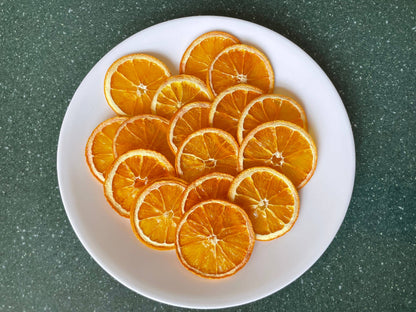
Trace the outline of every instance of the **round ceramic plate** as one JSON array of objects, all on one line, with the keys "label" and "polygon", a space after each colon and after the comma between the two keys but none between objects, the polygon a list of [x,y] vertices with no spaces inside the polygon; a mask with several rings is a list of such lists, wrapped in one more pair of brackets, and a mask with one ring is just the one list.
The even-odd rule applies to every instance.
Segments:
[{"label": "round ceramic plate", "polygon": [[[139,32],[122,42],[104,56],[91,70],[77,89],[67,110],[62,126],[58,145],[57,166],[60,191],[67,215],[78,237],[89,253],[102,268],[121,283],[137,293],[158,301],[177,306],[196,308],[219,308],[245,304],[269,295],[281,289],[295,280],[317,261],[336,235],[347,210],[352,192],[355,173],[355,152],[351,126],[343,104],[335,88],[322,70],[304,51],[287,39],[268,29],[252,23],[232,18],[209,16],[199,16],[177,19],[156,25]],[[137,240],[130,227],[129,220],[121,217],[108,205],[104,197],[102,185],[92,176],[85,161],[84,150],[89,135],[100,122],[115,115],[106,103],[103,90],[103,82],[106,71],[113,61],[127,54],[137,52],[148,53],[157,57],[166,63],[173,74],[177,74],[181,57],[186,48],[198,36],[211,30],[221,30],[237,36],[241,42],[256,46],[268,56],[274,69],[276,77],[275,92],[293,97],[303,105],[308,118],[309,130],[315,141],[318,149],[318,162],[315,174],[310,181],[300,192],[301,205],[299,217],[291,231],[282,237],[269,242],[256,242],[251,258],[245,267],[232,277],[219,280],[204,279],[189,272],[180,263],[174,251],[159,251],[148,248]]]}]

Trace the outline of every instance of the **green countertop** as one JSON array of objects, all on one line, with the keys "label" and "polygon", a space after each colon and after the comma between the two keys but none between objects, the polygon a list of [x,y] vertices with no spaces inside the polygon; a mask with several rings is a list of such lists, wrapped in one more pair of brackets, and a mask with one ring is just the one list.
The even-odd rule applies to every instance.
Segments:
[{"label": "green countertop", "polygon": [[356,147],[357,166],[354,191],[347,215],[335,239],[317,263],[295,282],[271,296],[250,304],[224,310],[231,311],[416,311],[416,106],[415,102],[416,68],[416,4],[414,0],[390,1],[245,1],[214,1],[210,4],[200,1],[51,1],[0,1],[1,48],[0,109],[0,237],[0,311],[182,311],[182,309],[155,302],[129,290],[110,277],[89,255],[77,238],[68,221],[60,196],[56,173],[56,150],[61,123],[72,96],[83,78],[97,61],[119,42],[146,27],[175,18],[194,15],[219,15],[235,17],[258,23],[283,35],[301,47],[317,61],[335,85],[346,107],[353,129]]}]

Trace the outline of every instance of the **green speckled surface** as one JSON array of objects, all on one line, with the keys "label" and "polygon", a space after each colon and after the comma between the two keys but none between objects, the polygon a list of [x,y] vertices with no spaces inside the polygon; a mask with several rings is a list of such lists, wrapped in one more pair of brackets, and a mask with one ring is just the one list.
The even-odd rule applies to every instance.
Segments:
[{"label": "green speckled surface", "polygon": [[182,311],[182,309],[158,303],[132,292],[113,279],[96,264],[79,242],[68,221],[60,197],[56,174],[56,154],[59,131],[65,112],[78,85],[95,63],[113,47],[127,37],[147,27],[173,18],[204,14],[236,17],[263,25],[283,35],[297,44],[316,60],[334,83],[344,102],[353,127],[357,160],[356,180],[352,200],[344,222],[333,242],[317,263],[300,278],[284,289],[262,300],[225,311],[416,311],[416,305],[416,97],[415,93],[416,77],[416,4],[414,0],[390,1],[216,1],[209,4],[199,1],[36,1],[7,1],[0,1],[1,48],[0,85],[0,235],[0,311]]}]

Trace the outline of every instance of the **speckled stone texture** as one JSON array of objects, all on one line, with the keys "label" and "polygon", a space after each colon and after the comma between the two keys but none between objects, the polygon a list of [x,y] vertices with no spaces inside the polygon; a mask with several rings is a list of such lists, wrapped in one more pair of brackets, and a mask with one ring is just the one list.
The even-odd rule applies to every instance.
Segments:
[{"label": "speckled stone texture", "polygon": [[416,107],[415,103],[416,37],[416,4],[414,0],[392,1],[274,1],[240,0],[207,2],[199,1],[72,1],[7,1],[0,1],[0,45],[1,49],[0,84],[0,205],[0,311],[182,311],[182,309],[158,303],[132,292],[114,280],[95,263],[76,237],[68,221],[60,198],[56,174],[56,152],[59,132],[65,111],[76,88],[95,63],[115,45],[134,33],[154,24],[178,17],[204,14],[237,17],[263,25],[289,38],[313,57],[328,75],[341,95],[352,123],[356,147],[357,165],[355,186],[351,203],[344,222],[333,242],[317,263],[300,278],[284,289],[262,300],[224,311],[416,311],[416,305],[416,160]]}]

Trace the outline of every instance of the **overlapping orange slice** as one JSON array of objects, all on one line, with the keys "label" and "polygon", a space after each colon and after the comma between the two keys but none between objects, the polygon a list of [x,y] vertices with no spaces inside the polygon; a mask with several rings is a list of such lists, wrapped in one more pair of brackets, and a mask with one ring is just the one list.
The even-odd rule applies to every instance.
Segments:
[{"label": "overlapping orange slice", "polygon": [[237,128],[237,139],[240,144],[248,133],[256,127],[263,123],[278,120],[289,121],[301,127],[306,130],[307,128],[307,122],[306,115],[302,107],[294,100],[290,98],[276,94],[266,94],[258,97],[251,101],[244,109],[241,113]]},{"label": "overlapping orange slice", "polygon": [[170,71],[164,63],[155,57],[146,54],[138,53],[124,56],[117,60],[109,67],[104,80],[104,91],[106,99],[110,107],[119,115],[134,115],[150,113],[151,111],[150,106],[154,95],[159,87],[170,75]]},{"label": "overlapping orange slice", "polygon": [[225,32],[219,31],[213,31],[204,34],[195,39],[188,47],[184,53],[180,63],[180,73],[192,75],[199,78],[204,81],[207,81],[208,69],[214,58],[225,48],[231,45],[239,43],[239,40],[234,36]]},{"label": "overlapping orange slice", "polygon": [[188,136],[180,146],[175,159],[175,164],[178,175],[185,180],[189,182],[209,173],[216,172],[220,172],[235,175],[238,169],[238,163],[237,159],[238,151],[238,145],[234,138],[228,133],[222,130],[213,128],[206,128],[197,131]]},{"label": "overlapping orange slice", "polygon": [[138,149],[147,149],[157,151],[163,155],[174,165],[174,156],[167,141],[167,133],[169,124],[168,120],[159,116],[148,114],[138,115],[130,118],[121,124],[114,138],[113,145],[114,156],[117,157],[131,150]]},{"label": "overlapping orange slice", "polygon": [[223,129],[237,138],[237,126],[242,112],[249,102],[261,95],[263,91],[258,88],[245,84],[238,84],[228,88],[219,94],[215,99],[210,110],[209,117],[209,121],[211,126],[216,128]]},{"label": "overlapping orange slice", "polygon": [[207,102],[195,102],[184,105],[180,108],[175,114],[172,118],[169,124],[168,131],[168,142],[171,149],[174,153],[176,153],[180,144],[184,141],[187,136],[196,131],[205,128],[209,127],[209,122],[208,118],[211,104]]},{"label": "overlapping orange slice", "polygon": [[165,177],[174,176],[175,172],[174,168],[166,158],[161,154],[154,151],[142,149],[136,149],[128,152],[118,157],[111,167],[104,184],[104,193],[108,202],[121,216],[130,217],[130,210],[134,208],[138,197],[145,186],[149,184],[155,179]]},{"label": "overlapping orange slice", "polygon": [[137,237],[147,246],[157,249],[175,249],[175,237],[177,225],[182,217],[182,212],[180,204],[180,198],[187,184],[177,179],[162,179],[151,184],[144,188],[138,197],[135,208],[131,210],[130,219],[133,230]]},{"label": "overlapping orange slice", "polygon": [[273,69],[267,57],[260,51],[256,48],[245,44],[236,44],[226,48],[219,53],[212,62],[208,71],[208,85],[214,94],[217,95],[229,87],[234,85],[243,83],[252,85],[259,88],[265,93],[271,93],[274,87],[274,74]]},{"label": "overlapping orange slice", "polygon": [[197,275],[208,278],[223,278],[234,274],[244,266],[248,261],[251,255],[254,245],[255,239],[253,228],[248,216],[240,207],[228,202],[214,199],[202,202],[192,207],[183,217],[178,226],[176,237],[176,249],[179,259],[186,268]]},{"label": "overlapping orange slice", "polygon": [[213,172],[215,173],[208,174],[197,179],[190,183],[185,190],[182,195],[181,202],[181,208],[183,212],[189,211],[191,207],[203,201],[211,199],[216,199],[227,200],[229,187],[234,178],[234,177],[228,174]]},{"label": "overlapping orange slice", "polygon": [[204,102],[211,102],[212,98],[212,94],[203,81],[196,77],[189,75],[176,75],[169,78],[161,85],[154,95],[151,105],[151,109],[152,113],[166,118],[170,119],[179,108],[188,103],[201,101]]},{"label": "overlapping orange slice", "polygon": [[287,176],[294,184],[298,188],[303,187],[311,178],[315,170],[317,162],[317,150],[313,140],[309,134],[302,128],[292,123],[284,121],[272,121],[260,125],[251,131],[242,142],[239,152],[239,166],[240,170],[257,166],[267,166],[273,168]]},{"label": "overlapping orange slice", "polygon": [[253,225],[257,240],[270,240],[283,235],[291,229],[297,219],[299,211],[299,199],[297,191],[294,185],[287,177],[273,169],[266,167],[255,167],[242,171],[233,181],[229,190],[229,199],[244,209],[248,215]]},{"label": "overlapping orange slice", "polygon": [[121,124],[128,119],[126,117],[115,117],[108,119],[98,125],[91,134],[87,142],[85,150],[85,154],[88,166],[93,174],[99,181],[103,183],[105,178],[106,172],[113,162],[115,158],[112,147],[114,138]]}]

